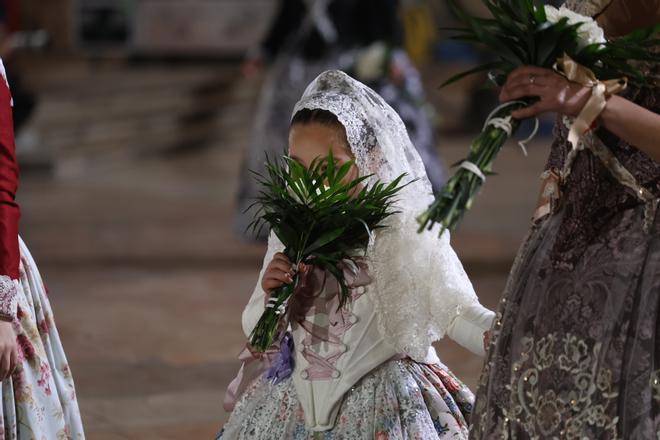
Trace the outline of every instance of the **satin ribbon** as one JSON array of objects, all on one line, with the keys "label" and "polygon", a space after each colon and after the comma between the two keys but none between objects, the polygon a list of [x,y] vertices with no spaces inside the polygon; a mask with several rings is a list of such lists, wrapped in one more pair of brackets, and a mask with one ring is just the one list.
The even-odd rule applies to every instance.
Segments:
[{"label": "satin ribbon", "polygon": [[[499,114],[500,110],[518,104],[528,105],[525,101],[517,100],[506,102],[493,109],[486,119],[482,131],[485,131],[488,126],[493,126],[503,130],[509,138],[513,133],[512,116],[510,115],[503,117],[496,117],[495,115]],[[528,155],[526,146],[537,134],[539,126],[539,120],[536,116],[534,119],[534,127],[532,132],[526,139],[518,141],[518,144],[525,156]]]},{"label": "satin ribbon", "polygon": [[279,347],[274,347],[261,354],[248,345],[244,349],[239,355],[238,359],[242,363],[237,375],[229,385],[223,403],[223,407],[226,412],[233,411],[236,402],[250,384],[258,377],[271,367],[276,360],[280,351]]},{"label": "satin ribbon", "polygon": [[294,355],[294,343],[293,336],[287,331],[281,341],[279,354],[276,358],[267,372],[266,377],[271,383],[275,385],[287,378],[291,376],[295,364]]},{"label": "satin ribbon", "polygon": [[554,70],[561,74],[569,80],[590,88],[592,89],[592,93],[589,99],[573,123],[569,131],[568,140],[574,148],[578,148],[578,143],[581,137],[590,130],[593,123],[600,114],[605,109],[607,102],[607,98],[612,95],[620,92],[627,87],[627,77],[603,81],[598,80],[593,72],[586,67],[579,64],[567,55],[565,53],[564,56],[558,59],[554,66]]},{"label": "satin ribbon", "polygon": [[483,182],[485,182],[486,178],[486,177],[482,171],[481,171],[477,165],[469,161],[466,160],[462,162],[461,163],[459,167],[468,171],[474,174]]}]

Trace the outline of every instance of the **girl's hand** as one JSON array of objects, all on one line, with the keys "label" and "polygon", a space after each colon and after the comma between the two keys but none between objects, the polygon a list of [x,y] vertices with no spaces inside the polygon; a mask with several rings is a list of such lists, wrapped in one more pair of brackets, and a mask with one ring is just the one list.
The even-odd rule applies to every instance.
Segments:
[{"label": "girl's hand", "polygon": [[16,336],[12,323],[7,321],[0,321],[0,380],[4,380],[10,377],[13,373],[17,365],[18,359]]},{"label": "girl's hand", "polygon": [[526,108],[515,111],[511,115],[517,119],[524,119],[548,112],[553,112],[568,116],[577,116],[588,100],[591,94],[591,89],[569,80],[552,70],[531,66],[522,66],[514,70],[509,76],[499,95],[499,101],[504,102],[529,97],[538,97],[539,101]]},{"label": "girl's hand", "polygon": [[266,301],[268,301],[271,292],[285,284],[289,284],[293,282],[293,275],[294,273],[292,264],[288,258],[282,253],[276,253],[266,269],[262,278],[261,286],[267,296]]}]

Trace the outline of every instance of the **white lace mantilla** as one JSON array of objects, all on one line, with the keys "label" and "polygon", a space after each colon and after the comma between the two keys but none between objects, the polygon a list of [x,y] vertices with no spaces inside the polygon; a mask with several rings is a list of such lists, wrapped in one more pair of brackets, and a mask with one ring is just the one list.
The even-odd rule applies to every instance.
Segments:
[{"label": "white lace mantilla", "polygon": [[0,276],[0,320],[12,320],[16,317],[17,305],[17,293],[16,282],[7,276]]},{"label": "white lace mantilla", "polygon": [[388,339],[401,353],[421,362],[425,359],[431,343],[443,337],[452,322],[464,307],[478,303],[474,290],[458,258],[449,243],[449,233],[439,239],[437,230],[417,234],[418,225],[415,217],[423,212],[433,199],[431,187],[420,157],[411,142],[403,122],[395,111],[374,91],[339,70],[322,72],[308,87],[294,110],[294,114],[301,109],[322,109],[333,113],[344,126],[350,146],[361,175],[373,175],[372,181],[378,179],[386,183],[405,173],[410,184],[401,191],[397,205],[400,214],[391,217],[388,228],[378,232],[367,253],[375,288],[369,290],[379,318],[379,328]]}]

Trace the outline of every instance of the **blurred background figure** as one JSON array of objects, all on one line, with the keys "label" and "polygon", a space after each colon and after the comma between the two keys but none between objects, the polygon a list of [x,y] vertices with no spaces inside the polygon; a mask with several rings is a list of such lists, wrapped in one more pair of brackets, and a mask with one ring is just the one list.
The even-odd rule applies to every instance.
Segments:
[{"label": "blurred background figure", "polygon": [[47,32],[41,29],[23,30],[19,2],[18,0],[0,0],[0,56],[6,65],[6,71],[11,87],[13,102],[13,116],[17,147],[23,151],[31,149],[39,142],[34,133],[22,131],[22,129],[33,113],[38,101],[35,93],[24,81],[20,66],[16,61],[15,53],[27,49],[42,49],[47,45],[49,37]]},{"label": "blurred background figure", "polygon": [[[265,154],[274,157],[282,154],[286,145],[291,109],[309,83],[322,71],[338,67],[373,88],[399,113],[407,127],[413,143],[421,155],[434,189],[439,190],[445,179],[445,171],[435,144],[432,108],[426,99],[420,75],[404,47],[415,47],[415,54],[420,61],[425,59],[425,35],[419,31],[407,46],[404,43],[404,10],[398,0],[278,0],[278,8],[269,30],[260,44],[250,51],[243,66],[244,76],[253,77],[264,69],[268,69],[261,91],[250,142],[244,158],[239,189],[236,233],[247,239],[266,240],[268,230],[257,236],[246,229],[254,217],[254,210],[248,208],[260,190],[250,170],[263,174]],[[411,31],[417,29],[430,31],[434,25],[422,12],[415,21],[412,12],[407,15]],[[407,1],[409,7],[414,8],[416,2]]]}]

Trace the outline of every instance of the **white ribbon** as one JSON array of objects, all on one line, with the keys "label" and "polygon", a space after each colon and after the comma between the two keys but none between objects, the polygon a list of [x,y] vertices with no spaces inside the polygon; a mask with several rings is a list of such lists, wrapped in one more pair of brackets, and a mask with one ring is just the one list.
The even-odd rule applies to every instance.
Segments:
[{"label": "white ribbon", "polygon": [[[288,298],[283,303],[278,306],[276,311],[275,312],[276,315],[281,315],[285,313],[286,311],[286,306]],[[268,309],[269,308],[275,308],[275,306],[277,302],[277,298],[271,297],[268,301],[265,307]]]},{"label": "white ribbon", "polygon": [[486,121],[486,126],[493,126],[500,129],[504,130],[507,134],[507,136],[511,136],[512,130],[511,117],[510,116],[502,118],[493,117]]},{"label": "white ribbon", "polygon": [[466,169],[466,170],[471,172],[481,179],[483,183],[486,179],[486,177],[476,164],[466,160],[467,161],[463,161],[460,165],[460,168]]},{"label": "white ribbon", "polygon": [[[516,101],[510,101],[502,104],[494,109],[487,118],[482,130],[483,131],[489,126],[493,126],[501,129],[506,132],[507,136],[510,137],[512,133],[512,117],[511,115],[504,117],[494,117],[501,110],[515,104],[522,104],[527,105],[527,103],[523,101],[518,100]],[[517,142],[526,157],[528,154],[526,146],[537,134],[539,126],[539,120],[535,116],[534,121],[534,128],[530,136],[523,140]]]},{"label": "white ribbon", "polygon": [[270,297],[265,307],[268,308],[274,308],[276,303],[277,303],[277,298],[274,297]]}]

